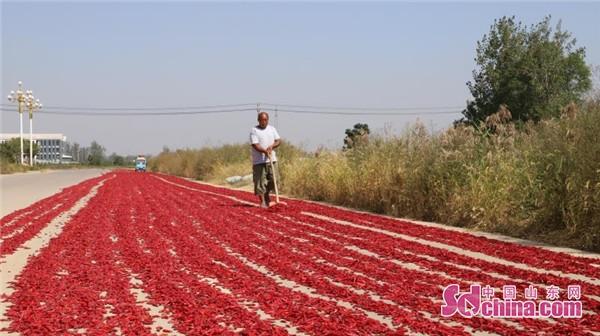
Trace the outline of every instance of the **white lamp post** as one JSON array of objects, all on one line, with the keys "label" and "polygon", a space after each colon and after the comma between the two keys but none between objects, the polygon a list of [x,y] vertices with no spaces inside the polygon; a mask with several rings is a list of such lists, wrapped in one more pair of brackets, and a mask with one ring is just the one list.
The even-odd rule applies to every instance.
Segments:
[{"label": "white lamp post", "polygon": [[24,164],[23,143],[23,120],[22,115],[23,109],[23,105],[25,102],[25,93],[22,88],[22,83],[20,80],[18,83],[18,87],[17,91],[11,91],[8,97],[9,102],[16,102],[18,107],[18,111],[20,116],[20,161],[22,165]]},{"label": "white lamp post", "polygon": [[31,90],[28,90],[26,98],[26,105],[29,111],[29,119],[30,123],[29,127],[30,131],[30,154],[29,163],[32,167],[34,165],[33,154],[33,139],[32,135],[33,121],[32,123],[33,117],[33,112],[38,110],[42,108],[42,104],[41,104],[39,99],[35,99]]}]

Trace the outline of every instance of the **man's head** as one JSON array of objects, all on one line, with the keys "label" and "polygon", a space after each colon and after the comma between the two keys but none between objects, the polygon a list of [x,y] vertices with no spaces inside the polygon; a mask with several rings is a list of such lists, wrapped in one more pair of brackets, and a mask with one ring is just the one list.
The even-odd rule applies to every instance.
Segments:
[{"label": "man's head", "polygon": [[257,117],[258,123],[260,128],[264,128],[263,129],[267,127],[269,119],[269,117],[268,113],[263,111],[258,114],[258,119]]}]

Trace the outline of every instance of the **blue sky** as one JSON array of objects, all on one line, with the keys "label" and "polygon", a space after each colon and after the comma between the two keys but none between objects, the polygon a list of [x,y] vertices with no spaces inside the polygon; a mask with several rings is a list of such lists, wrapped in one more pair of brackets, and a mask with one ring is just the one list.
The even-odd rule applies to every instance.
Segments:
[{"label": "blue sky", "polygon": [[[400,2],[302,3],[118,2],[102,3],[2,2],[2,102],[20,79],[48,106],[119,107],[166,107],[265,102],[338,106],[401,107],[463,106],[470,96],[465,84],[474,68],[475,46],[496,18],[512,14],[527,25],[537,23],[549,14],[576,38],[579,46],[586,46],[588,63],[600,66],[600,3],[509,3],[406,3]],[[95,139],[111,151],[123,154],[158,153],[165,144],[171,148],[195,147],[247,141],[249,130],[255,122],[255,112],[250,111],[215,115],[134,117],[99,117],[38,114],[34,120],[34,132],[63,132],[70,140],[85,145]],[[312,150],[321,144],[332,148],[341,147],[345,129],[358,122],[367,122],[375,131],[387,127],[397,134],[418,118],[429,127],[438,130],[449,126],[460,114],[405,116],[322,116],[279,113],[275,122],[283,138]],[[18,114],[2,112],[2,132],[18,132]]]}]

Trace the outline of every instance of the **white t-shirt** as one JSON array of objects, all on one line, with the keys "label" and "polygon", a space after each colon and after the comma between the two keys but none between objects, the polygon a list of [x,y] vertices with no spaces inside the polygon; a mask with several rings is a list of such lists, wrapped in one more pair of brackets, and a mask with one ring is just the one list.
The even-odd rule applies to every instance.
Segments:
[{"label": "white t-shirt", "polygon": [[[280,137],[276,129],[272,125],[267,125],[266,129],[262,129],[257,126],[253,127],[250,133],[250,144],[258,144],[264,149],[272,145],[273,145],[274,141],[280,139]],[[268,156],[266,154],[259,152],[252,147],[252,159],[253,165],[265,163],[269,162]],[[277,161],[276,152],[273,150],[271,154],[274,163]]]}]

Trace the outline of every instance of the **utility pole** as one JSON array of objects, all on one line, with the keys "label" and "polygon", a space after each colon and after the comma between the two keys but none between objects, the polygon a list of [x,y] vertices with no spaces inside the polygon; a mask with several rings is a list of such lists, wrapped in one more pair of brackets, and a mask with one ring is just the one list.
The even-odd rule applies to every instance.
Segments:
[{"label": "utility pole", "polygon": [[33,113],[38,110],[42,108],[42,104],[41,104],[39,99],[36,99],[33,95],[33,91],[29,90],[27,93],[26,101],[26,105],[29,111],[29,119],[30,123],[29,127],[30,131],[30,136],[29,165],[32,166],[34,165],[33,154],[33,138],[32,134],[33,134],[32,130],[33,126]]},{"label": "utility pole", "polygon": [[20,116],[20,161],[21,165],[24,165],[23,141],[23,106],[25,102],[26,98],[25,93],[22,87],[22,81],[18,81],[18,87],[17,91],[11,91],[8,97],[9,102],[16,102],[18,107],[18,111]]}]

